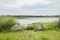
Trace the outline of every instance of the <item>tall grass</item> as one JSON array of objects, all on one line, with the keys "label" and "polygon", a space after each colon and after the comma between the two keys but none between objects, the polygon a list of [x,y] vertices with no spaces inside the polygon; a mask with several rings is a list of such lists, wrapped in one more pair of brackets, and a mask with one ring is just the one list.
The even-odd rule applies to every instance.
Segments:
[{"label": "tall grass", "polygon": [[27,26],[27,30],[31,30],[38,31],[39,30],[44,30],[44,29],[43,25],[42,28],[43,29],[39,28],[38,24],[41,25],[43,24],[40,23],[33,23]]},{"label": "tall grass", "polygon": [[[0,40],[60,40],[60,30],[58,31],[54,30],[57,28],[57,22],[56,21],[50,22],[45,23],[41,22],[43,23],[40,23],[41,24],[43,25],[44,29],[43,28],[42,30],[46,29],[44,30],[48,30],[46,31],[31,31],[36,29],[39,30],[37,28],[37,24],[39,24],[39,23],[33,23],[27,26],[27,28],[23,27],[22,28],[23,30],[28,29],[26,31],[22,31],[14,32],[7,32],[9,33],[5,32],[0,32]],[[6,16],[0,16],[0,31],[7,31],[11,29],[11,28],[16,22],[14,18]]]},{"label": "tall grass", "polygon": [[53,30],[57,29],[57,21],[55,21],[51,22],[41,23],[43,24],[45,29],[48,30]]},{"label": "tall grass", "polygon": [[0,16],[0,31],[3,31],[8,30],[6,31],[10,30],[10,29],[16,22],[14,18],[6,16]]},{"label": "tall grass", "polygon": [[[54,30],[50,30],[48,31],[35,31],[37,32],[32,31],[28,31],[18,32],[14,32],[4,33],[0,33],[0,40],[60,40],[59,36],[60,38],[60,36],[59,32],[58,32]],[[58,33],[58,38],[57,36]]]},{"label": "tall grass", "polygon": [[36,24],[42,24],[43,25],[43,29],[39,29],[42,30],[56,30],[57,28],[57,22],[55,21],[51,22],[45,22],[37,23],[33,23],[27,26],[27,30],[36,30],[34,29],[39,30],[37,27],[38,25]]}]

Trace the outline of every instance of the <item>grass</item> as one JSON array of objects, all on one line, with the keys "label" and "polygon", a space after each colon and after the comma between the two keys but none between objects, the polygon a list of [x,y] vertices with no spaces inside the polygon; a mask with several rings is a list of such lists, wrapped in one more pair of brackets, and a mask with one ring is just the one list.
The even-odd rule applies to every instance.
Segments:
[{"label": "grass", "polygon": [[[28,29],[32,30],[36,29],[37,30],[56,30],[57,28],[57,21],[54,21],[50,22],[43,22],[39,23],[41,22],[37,23],[39,22],[30,24],[27,26],[27,30],[30,30]],[[38,25],[36,24],[39,24],[43,26],[43,28],[41,29],[37,28]]]},{"label": "grass", "polygon": [[10,30],[12,26],[16,24],[16,22],[14,18],[13,17],[1,16],[0,17],[0,32],[3,31],[7,30],[6,31]]},{"label": "grass", "polygon": [[[18,32],[12,32],[12,31],[11,32],[8,32],[4,30],[4,31],[0,32],[0,40],[60,40],[60,30],[57,31],[57,30],[54,29],[57,27],[56,24],[58,24],[56,22],[47,22],[47,23],[42,23],[44,25],[44,27],[46,30],[43,31],[34,31],[34,30],[22,30],[22,31],[18,31]],[[10,24],[11,24],[10,22],[16,23],[11,20],[9,21],[10,24],[7,26],[8,23],[6,23],[7,21],[6,20],[7,18],[4,18],[2,15],[0,18],[2,18],[3,17],[3,20],[0,19],[2,21],[4,22],[0,25],[2,27],[1,25],[3,25],[4,24],[3,28],[4,28],[4,26],[6,27],[9,27]],[[32,26],[34,28],[34,26],[36,26],[37,23],[34,23],[32,24],[33,26]],[[30,25],[29,25],[30,26]],[[8,30],[9,30],[9,29]],[[53,30],[52,30],[53,29]],[[4,31],[5,31],[5,32]]]},{"label": "grass", "polygon": [[57,21],[54,21],[50,22],[42,23],[44,26],[46,30],[55,30],[57,27]]},{"label": "grass", "polygon": [[28,31],[15,32],[7,32],[9,33],[1,32],[0,35],[0,40],[60,40],[60,31],[53,30],[43,31],[35,31],[37,32],[33,31],[29,30],[30,31],[26,30]]}]

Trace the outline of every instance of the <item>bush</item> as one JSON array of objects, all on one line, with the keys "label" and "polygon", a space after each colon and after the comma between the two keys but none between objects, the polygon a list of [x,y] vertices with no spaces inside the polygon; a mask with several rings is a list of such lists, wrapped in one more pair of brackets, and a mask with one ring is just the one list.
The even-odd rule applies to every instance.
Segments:
[{"label": "bush", "polygon": [[40,23],[33,23],[27,26],[27,30],[31,30],[38,31],[39,30],[40,31],[44,30],[44,28],[42,24]]},{"label": "bush", "polygon": [[31,24],[29,24],[26,29],[29,30],[34,30],[35,29],[35,25]]},{"label": "bush", "polygon": [[4,31],[5,30],[9,31],[11,28],[16,22],[14,19],[15,18],[4,16],[0,16],[0,31]]},{"label": "bush", "polygon": [[[28,25],[26,29],[28,30],[56,30],[57,28],[57,22],[55,21],[51,22],[49,22],[43,23],[33,23],[29,25]],[[37,24],[43,24],[42,28],[40,29],[39,28]]]},{"label": "bush", "polygon": [[52,22],[42,23],[43,24],[45,29],[48,30],[53,30],[57,29],[57,22],[55,21]]},{"label": "bush", "polygon": [[60,29],[60,17],[59,15],[58,26],[57,28]]}]

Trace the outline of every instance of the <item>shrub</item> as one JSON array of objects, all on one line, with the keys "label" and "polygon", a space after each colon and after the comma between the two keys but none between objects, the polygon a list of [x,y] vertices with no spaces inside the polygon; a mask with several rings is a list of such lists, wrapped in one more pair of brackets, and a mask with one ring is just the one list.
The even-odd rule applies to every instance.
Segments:
[{"label": "shrub", "polygon": [[58,26],[57,28],[60,29],[60,17],[59,15]]},{"label": "shrub", "polygon": [[41,38],[41,40],[48,40],[48,38],[44,37],[45,38]]},{"label": "shrub", "polygon": [[10,30],[10,29],[16,22],[14,18],[6,16],[0,16],[0,31],[8,30],[6,31]]},{"label": "shrub", "polygon": [[27,30],[34,30],[35,29],[35,25],[31,24],[30,23],[27,27]]},{"label": "shrub", "polygon": [[33,23],[27,26],[28,31],[29,30],[32,30],[39,31],[37,30],[41,31],[39,30],[44,30],[44,28],[42,24],[40,23]]},{"label": "shrub", "polygon": [[55,21],[52,22],[42,23],[43,24],[45,29],[48,30],[53,30],[57,29],[57,22]]},{"label": "shrub", "polygon": [[[38,23],[33,23],[27,26],[27,30],[53,30],[57,29],[57,22],[55,21],[51,22],[46,22],[42,23],[44,22]],[[38,25],[36,24],[42,24],[42,28],[39,29]]]}]

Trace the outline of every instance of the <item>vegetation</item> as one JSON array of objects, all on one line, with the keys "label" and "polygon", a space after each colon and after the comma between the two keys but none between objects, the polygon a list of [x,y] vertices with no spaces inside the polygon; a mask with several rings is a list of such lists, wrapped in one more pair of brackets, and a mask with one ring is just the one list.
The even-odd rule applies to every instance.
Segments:
[{"label": "vegetation", "polygon": [[46,30],[56,30],[57,28],[57,23],[58,22],[55,21],[51,22],[43,23],[44,26]]},{"label": "vegetation", "polygon": [[0,31],[9,31],[10,29],[16,22],[14,19],[15,18],[4,16],[0,16]]},{"label": "vegetation", "polygon": [[59,15],[49,16],[50,15],[42,16],[43,15],[38,16],[26,15],[13,15],[15,16],[11,15],[5,15],[8,16],[21,19],[26,18],[42,18],[47,17],[45,18],[51,17],[51,18],[55,17],[59,17]]},{"label": "vegetation", "polygon": [[[29,25],[26,27],[23,26],[22,29],[22,31],[14,31],[8,32],[6,31],[10,31],[11,27],[16,23],[15,19],[13,17],[5,16],[0,16],[0,32],[1,30],[0,35],[0,40],[60,40],[60,28],[59,30],[55,30],[57,29],[57,22],[56,21],[44,23],[45,22],[41,23],[33,23]],[[41,29],[45,31],[34,31],[37,30],[42,30],[37,28],[37,24],[43,24],[43,27],[45,28]]]},{"label": "vegetation", "polygon": [[33,24],[29,24],[26,29],[29,30],[40,31],[44,30],[43,25],[41,29],[40,30],[38,25],[42,24],[41,25],[43,24],[39,23],[31,23]]},{"label": "vegetation", "polygon": [[38,25],[36,24],[42,24],[43,25],[43,29],[40,29],[41,30],[56,30],[57,28],[57,22],[55,21],[51,22],[49,22],[43,23],[33,23],[29,25],[28,25],[26,29],[29,30],[39,30],[39,28],[37,28]]},{"label": "vegetation", "polygon": [[0,33],[0,40],[60,40],[60,31],[57,32],[56,30],[42,31],[35,31],[37,32],[33,31],[29,30],[31,31],[25,31],[17,32],[13,32],[3,33],[5,32]]},{"label": "vegetation", "polygon": [[59,16],[58,27],[59,30],[60,28],[60,16]]}]

